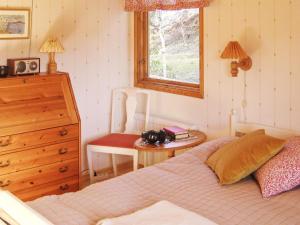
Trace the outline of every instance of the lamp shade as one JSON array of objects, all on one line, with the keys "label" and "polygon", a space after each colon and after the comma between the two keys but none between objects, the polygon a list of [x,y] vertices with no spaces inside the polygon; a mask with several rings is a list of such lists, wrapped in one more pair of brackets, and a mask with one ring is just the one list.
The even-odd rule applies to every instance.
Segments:
[{"label": "lamp shade", "polygon": [[47,53],[60,53],[64,52],[64,49],[62,45],[58,39],[56,38],[52,39],[50,39],[45,42],[40,49],[40,52]]},{"label": "lamp shade", "polygon": [[242,48],[239,43],[240,42],[234,41],[230,41],[224,50],[221,56],[221,58],[226,59],[244,59],[248,58],[248,56],[244,50]]}]

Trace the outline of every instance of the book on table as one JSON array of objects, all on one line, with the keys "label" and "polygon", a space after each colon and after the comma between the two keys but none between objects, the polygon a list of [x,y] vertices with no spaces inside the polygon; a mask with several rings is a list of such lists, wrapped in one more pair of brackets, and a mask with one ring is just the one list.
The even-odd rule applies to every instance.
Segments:
[{"label": "book on table", "polygon": [[172,139],[176,140],[185,139],[183,138],[188,138],[189,136],[188,130],[177,126],[169,126],[164,128],[163,128],[166,133],[170,136],[171,136]]},{"label": "book on table", "polygon": [[177,140],[184,139],[189,137],[189,133],[184,133],[186,134],[179,134],[175,135],[175,140]]}]

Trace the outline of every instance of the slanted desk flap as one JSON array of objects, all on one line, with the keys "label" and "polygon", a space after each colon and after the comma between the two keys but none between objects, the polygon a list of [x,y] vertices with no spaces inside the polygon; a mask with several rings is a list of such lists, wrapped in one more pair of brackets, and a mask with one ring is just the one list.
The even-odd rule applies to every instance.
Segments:
[{"label": "slanted desk flap", "polygon": [[67,74],[58,75],[30,76],[4,79],[0,80],[0,136],[1,136],[32,131],[40,129],[44,129],[78,123],[79,119],[76,112],[76,108]]}]

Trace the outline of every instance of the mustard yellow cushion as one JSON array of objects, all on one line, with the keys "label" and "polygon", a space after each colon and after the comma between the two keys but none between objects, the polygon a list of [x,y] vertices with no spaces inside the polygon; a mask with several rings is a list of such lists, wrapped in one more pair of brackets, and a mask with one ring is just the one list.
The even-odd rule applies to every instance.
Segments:
[{"label": "mustard yellow cushion", "polygon": [[238,181],[252,173],[260,167],[266,162],[280,151],[283,147],[285,141],[283,140],[266,135],[265,134],[264,130],[258,130],[251,133],[245,135],[239,139],[228,144],[222,147],[214,153],[207,159],[206,164],[215,172],[218,177],[221,184],[232,184]]}]

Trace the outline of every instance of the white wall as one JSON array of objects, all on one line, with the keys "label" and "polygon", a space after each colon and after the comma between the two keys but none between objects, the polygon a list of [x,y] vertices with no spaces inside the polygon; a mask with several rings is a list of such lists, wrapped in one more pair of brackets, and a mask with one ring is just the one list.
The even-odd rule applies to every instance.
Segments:
[{"label": "white wall", "polygon": [[[61,41],[65,48],[65,53],[57,55],[58,70],[69,72],[80,113],[82,122],[82,136],[83,144],[88,140],[92,138],[109,132],[110,112],[111,92],[113,88],[130,86],[130,82],[129,69],[131,64],[130,51],[129,14],[123,11],[123,6],[122,1],[111,0],[0,0],[0,7],[33,7],[32,26],[32,40],[0,40],[0,65],[6,64],[6,58],[26,57],[30,56],[37,57],[41,57],[41,70],[46,72],[46,65],[48,60],[47,55],[39,53],[39,48],[48,36],[55,36],[61,39]],[[108,158],[103,155],[101,163],[104,168],[108,162]],[[85,148],[83,148],[83,162],[85,162]]]},{"label": "white wall", "polygon": [[[242,100],[245,98],[247,105],[245,112],[248,121],[285,128],[290,128],[300,130],[300,62],[299,58],[300,46],[300,0],[214,0],[209,8],[205,8],[205,26],[204,30],[205,48],[205,96],[204,100],[170,94],[154,92],[152,100],[152,114],[158,115],[196,124],[208,133],[210,138],[222,135],[228,134],[228,128],[229,114],[232,108],[240,109]],[[229,77],[230,69],[230,61],[220,59],[219,55],[230,40],[238,40],[253,60],[253,67],[247,73],[240,71],[238,78]]]}]

